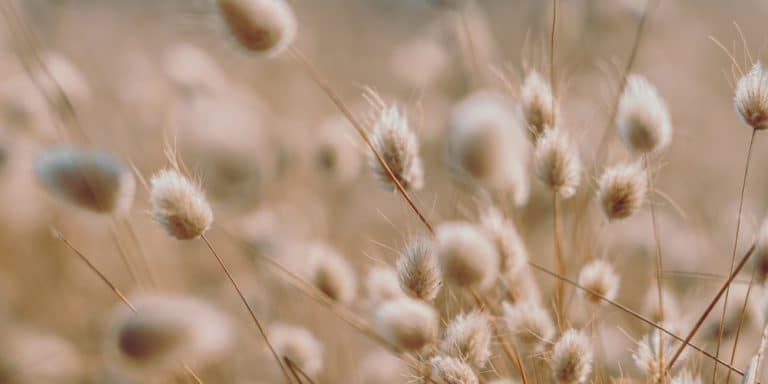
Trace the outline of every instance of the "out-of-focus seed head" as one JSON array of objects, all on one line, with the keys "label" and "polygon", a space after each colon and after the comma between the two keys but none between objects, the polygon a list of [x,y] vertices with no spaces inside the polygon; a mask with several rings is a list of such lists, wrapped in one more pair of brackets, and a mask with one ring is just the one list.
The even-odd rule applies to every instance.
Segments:
[{"label": "out-of-focus seed head", "polygon": [[389,267],[376,267],[369,270],[365,280],[366,301],[371,305],[377,305],[382,302],[404,296],[405,295],[400,286],[397,272]]},{"label": "out-of-focus seed head", "polygon": [[476,368],[481,369],[486,365],[491,355],[491,342],[492,334],[489,322],[483,313],[474,311],[467,314],[459,314],[448,324],[443,341],[441,342],[440,349],[442,353],[448,356],[454,357],[470,363]]},{"label": "out-of-focus seed head", "polygon": [[550,84],[536,71],[534,70],[528,73],[523,82],[520,92],[521,106],[524,118],[528,127],[529,133],[529,137],[534,141],[549,127],[555,126],[555,121],[558,114],[558,106],[554,98]]},{"label": "out-of-focus seed head", "polygon": [[316,139],[312,157],[313,165],[321,171],[323,175],[336,182],[344,183],[352,180],[358,175],[362,165],[362,157],[359,150],[354,144],[349,134],[353,132],[353,129],[346,119],[340,116],[336,116],[327,119],[321,123],[318,129],[320,136]]},{"label": "out-of-focus seed head", "polygon": [[127,213],[132,204],[135,190],[135,182],[130,172],[126,169],[115,159],[107,153],[86,151],[68,147],[55,147],[45,151],[38,156],[35,162],[35,173],[39,181],[48,191],[69,203],[94,212],[123,214]]},{"label": "out-of-focus seed head", "polygon": [[729,298],[725,311],[724,321],[718,316],[715,318],[707,318],[702,325],[698,335],[709,341],[715,341],[719,339],[721,335],[721,323],[722,325],[722,339],[726,340],[734,336],[739,329],[745,331],[756,331],[761,329],[766,315],[764,308],[765,299],[764,290],[756,289],[749,290],[748,286],[744,284],[737,284],[730,287]]},{"label": "out-of-focus seed head", "polygon": [[[404,188],[410,190],[420,190],[424,184],[424,171],[422,161],[419,154],[419,145],[417,136],[409,127],[406,117],[396,105],[387,106],[375,95],[371,95],[375,109],[378,115],[373,126],[372,138],[373,144],[389,167],[395,177]],[[369,164],[376,178],[388,189],[395,190],[395,186],[388,173],[371,150],[369,157]]]},{"label": "out-of-focus seed head", "polygon": [[587,335],[577,330],[571,329],[564,332],[558,341],[554,344],[551,360],[551,367],[554,381],[559,384],[579,384],[587,382],[592,369],[593,353],[591,344]]},{"label": "out-of-focus seed head", "polygon": [[581,269],[578,280],[579,284],[592,292],[585,292],[579,289],[579,294],[584,297],[593,304],[604,304],[603,297],[609,300],[615,300],[619,292],[620,279],[614,269],[607,261],[597,259],[587,264]]},{"label": "out-of-focus seed head", "polygon": [[486,231],[488,235],[495,244],[499,255],[500,267],[500,272],[513,274],[517,273],[526,265],[528,258],[527,251],[521,237],[512,221],[506,219],[498,209],[491,207],[485,211],[480,220],[482,228]]},{"label": "out-of-focus seed head", "polygon": [[502,95],[489,91],[479,91],[467,97],[454,107],[450,117],[447,148],[448,161],[454,170],[485,187],[495,190],[511,192],[516,205],[521,205],[527,202],[530,190],[527,165],[530,146],[515,114],[506,98]]},{"label": "out-of-focus seed head", "polygon": [[194,366],[210,363],[220,357],[230,346],[233,340],[231,323],[227,317],[206,303],[189,297],[149,296],[133,300],[136,312],[120,306],[113,317],[107,342],[107,355],[128,372],[147,375],[173,372],[177,370],[181,361]]},{"label": "out-of-focus seed head", "polygon": [[424,302],[408,298],[399,298],[385,302],[376,310],[375,323],[378,330],[388,341],[399,347],[409,351],[419,351],[436,339],[438,330],[438,315],[432,307]]},{"label": "out-of-focus seed head", "polygon": [[648,289],[643,302],[643,314],[653,321],[669,320],[672,321],[678,320],[682,317],[680,313],[681,309],[678,299],[674,294],[665,288],[662,290],[663,318],[660,311],[658,293],[657,287],[653,287]]},{"label": "out-of-focus seed head", "polygon": [[[636,365],[645,376],[649,382],[658,382],[662,375],[668,373],[666,369],[670,360],[674,355],[681,344],[667,335],[661,336],[659,331],[654,329],[640,340],[635,351],[632,356]],[[672,331],[676,334],[682,334],[678,330],[679,326],[675,323],[665,321],[664,325],[666,329]],[[680,366],[687,356],[685,350],[675,362],[675,367]],[[659,356],[659,350],[660,342],[662,343],[661,347],[663,356]]]},{"label": "out-of-focus seed head", "polygon": [[510,305],[509,303],[502,303],[502,308],[505,320],[510,331],[518,342],[528,350],[535,351],[540,351],[551,341],[555,334],[555,326],[551,317],[547,311],[537,303],[524,301]]},{"label": "out-of-focus seed head", "polygon": [[765,283],[768,277],[768,219],[765,219],[762,224],[757,235],[755,254],[753,257],[756,270],[756,278],[761,284]]},{"label": "out-of-focus seed head", "polygon": [[310,281],[320,290],[330,298],[341,303],[348,304],[355,299],[357,287],[357,281],[355,272],[346,260],[335,249],[323,244],[314,244],[309,247],[308,253]]},{"label": "out-of-focus seed head", "polygon": [[243,47],[250,51],[270,56],[277,55],[293,43],[297,33],[297,24],[294,13],[286,1],[282,0],[216,0],[217,7],[230,32]]},{"label": "out-of-focus seed head", "polygon": [[436,231],[436,253],[444,281],[460,288],[474,288],[483,290],[492,286],[498,275],[499,257],[495,245],[485,233],[477,226],[464,222],[448,222],[440,225]]},{"label": "out-of-focus seed head", "polygon": [[528,266],[524,266],[516,273],[507,272],[501,275],[501,282],[505,289],[505,295],[507,299],[513,303],[528,302],[539,303],[541,296],[539,288],[533,276],[533,272]]},{"label": "out-of-focus seed head", "polygon": [[315,377],[322,372],[323,366],[323,346],[314,336],[310,331],[302,327],[278,323],[270,326],[268,330],[270,341],[276,352],[281,358],[289,360],[309,376]]},{"label": "out-of-focus seed head", "polygon": [[692,373],[687,369],[685,369],[680,372],[671,380],[671,384],[703,384],[700,378]]},{"label": "out-of-focus seed head", "polygon": [[739,115],[744,122],[755,130],[762,130],[768,128],[768,74],[764,66],[761,62],[756,62],[747,74],[742,77],[738,82],[736,88],[734,101],[736,109]]},{"label": "out-of-focus seed head", "polygon": [[745,371],[740,384],[757,384],[760,377],[760,372],[757,371],[758,361],[758,356],[753,356],[750,361]]},{"label": "out-of-focus seed head", "polygon": [[609,220],[623,219],[630,216],[639,210],[645,200],[647,192],[647,174],[639,163],[631,163],[627,164],[620,164],[606,169],[600,178],[598,184],[597,199],[601,207],[603,212]]},{"label": "out-of-focus seed head", "polygon": [[370,353],[363,358],[360,364],[360,373],[363,384],[392,384],[401,381],[403,377],[407,374],[407,368],[401,359],[391,353],[391,352],[379,349]]},{"label": "out-of-focus seed head", "polygon": [[629,150],[636,153],[649,153],[662,151],[670,144],[672,136],[672,126],[668,110],[664,101],[657,92],[656,88],[640,75],[633,74],[628,77],[626,86],[620,98],[617,114],[617,122],[620,139]]},{"label": "out-of-focus seed head", "polygon": [[180,240],[186,240],[195,238],[203,234],[210,228],[213,220],[213,212],[201,188],[178,171],[174,169],[163,169],[151,177],[150,203],[154,220],[171,236]]},{"label": "out-of-focus seed head", "polygon": [[534,164],[537,176],[542,182],[554,192],[565,198],[571,197],[575,192],[581,180],[582,165],[575,146],[562,131],[556,128],[546,129],[538,139],[534,151]]},{"label": "out-of-focus seed head", "polygon": [[0,382],[10,384],[23,384],[52,383],[71,384],[83,382],[86,365],[83,357],[73,344],[64,339],[54,335],[41,332],[26,326],[11,326],[4,322],[3,329],[0,333]]},{"label": "out-of-focus seed head", "polygon": [[440,274],[440,269],[430,240],[423,238],[416,238],[410,242],[400,256],[397,263],[397,270],[400,287],[412,297],[425,301],[432,301],[438,294],[442,285],[442,280]]},{"label": "out-of-focus seed head", "polygon": [[453,357],[445,356],[435,356],[429,361],[432,368],[432,374],[441,379],[447,384],[478,384],[478,379],[471,367],[461,360]]}]

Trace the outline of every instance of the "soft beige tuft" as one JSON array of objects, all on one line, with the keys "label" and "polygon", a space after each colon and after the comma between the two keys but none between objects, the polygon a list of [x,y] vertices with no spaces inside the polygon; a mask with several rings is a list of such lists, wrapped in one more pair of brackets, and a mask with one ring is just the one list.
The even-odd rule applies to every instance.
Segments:
[{"label": "soft beige tuft", "polygon": [[607,262],[603,260],[597,259],[585,265],[580,271],[578,281],[581,286],[589,290],[590,292],[579,290],[579,294],[593,304],[604,304],[603,298],[610,300],[615,300],[619,292],[620,279],[612,266]]},{"label": "soft beige tuft", "polygon": [[542,182],[554,192],[565,198],[573,196],[581,180],[582,165],[575,146],[561,130],[556,128],[546,130],[538,139],[534,151],[534,164],[537,176]]},{"label": "soft beige tuft", "polygon": [[481,369],[487,364],[491,355],[491,345],[492,333],[489,322],[484,314],[480,312],[475,311],[465,314],[459,314],[449,323],[445,332],[445,336],[440,346],[441,352],[449,356],[457,358],[470,363],[476,368]]},{"label": "soft beige tuft", "polygon": [[286,1],[282,0],[215,0],[219,11],[224,21],[232,34],[243,47],[250,51],[272,56],[279,54],[292,43],[297,33],[297,23],[292,10]]},{"label": "soft beige tuft", "polygon": [[403,291],[416,298],[425,301],[432,301],[438,294],[442,285],[442,281],[439,268],[432,245],[428,239],[424,238],[416,238],[408,244],[406,248],[401,254],[397,264],[397,270],[399,282]]},{"label": "soft beige tuft", "polygon": [[153,217],[169,235],[180,240],[192,239],[202,235],[210,228],[213,220],[213,212],[201,188],[175,169],[165,169],[152,176],[151,181],[150,201]]},{"label": "soft beige tuft", "polygon": [[609,220],[623,219],[629,217],[639,210],[645,200],[647,192],[647,174],[639,163],[631,163],[617,165],[606,169],[599,179],[598,184],[597,199],[603,212]]},{"label": "soft beige tuft", "polygon": [[408,298],[399,298],[382,303],[376,311],[375,321],[378,331],[391,343],[407,351],[419,351],[436,339],[438,330],[438,315],[430,305],[420,301]]},{"label": "soft beige tuft", "polygon": [[495,282],[499,272],[499,256],[495,245],[481,228],[466,222],[448,222],[440,225],[436,231],[436,253],[444,281],[457,287],[478,289],[483,290],[491,287]]},{"label": "soft beige tuft", "polygon": [[672,126],[666,105],[654,86],[646,79],[639,75],[633,74],[628,77],[626,86],[620,98],[617,114],[617,121],[620,139],[629,150],[636,153],[647,153],[663,151],[670,143],[672,136]]},{"label": "soft beige tuft", "polygon": [[591,344],[587,335],[577,330],[571,329],[564,332],[558,341],[554,344],[551,360],[551,365],[554,382],[560,384],[579,384],[586,383],[592,370],[593,353]]}]

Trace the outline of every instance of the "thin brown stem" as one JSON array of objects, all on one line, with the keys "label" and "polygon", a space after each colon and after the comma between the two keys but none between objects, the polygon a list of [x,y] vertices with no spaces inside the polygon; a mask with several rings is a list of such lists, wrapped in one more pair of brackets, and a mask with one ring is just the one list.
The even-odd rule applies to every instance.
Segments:
[{"label": "thin brown stem", "polygon": [[[739,323],[735,336],[729,361],[730,364],[733,364],[735,360],[735,356],[740,339],[741,332],[743,328],[746,318],[746,314],[749,300],[753,285],[758,269],[759,268],[755,268],[752,273],[740,314]],[[731,372],[729,371],[727,375],[726,383],[730,383]]]},{"label": "thin brown stem", "polygon": [[118,220],[118,222],[122,222],[126,229],[132,242],[134,243],[140,261],[149,281],[151,287],[157,287],[157,279],[149,261],[149,259],[138,236],[134,227],[129,218],[125,217]]},{"label": "thin brown stem", "polygon": [[[560,200],[557,192],[553,192],[553,239],[555,255],[556,269],[560,275],[565,276],[566,271],[562,248],[562,234],[560,208]],[[556,305],[558,317],[560,319],[564,319],[565,313],[564,309],[565,303],[565,285],[561,279],[556,282]]]},{"label": "thin brown stem", "polygon": [[[757,130],[753,129],[749,141],[745,164],[741,185],[740,192],[734,243],[733,244],[730,271],[733,271],[735,263],[742,218],[743,204],[747,178],[752,154],[752,150],[756,135]],[[729,296],[730,286],[726,288],[720,322],[718,328],[718,336],[715,356],[719,356],[720,349],[724,330],[724,323]],[[716,364],[713,370],[713,384],[715,380],[718,366]]]},{"label": "thin brown stem", "polygon": [[[738,273],[741,271],[755,250],[756,247],[754,243],[742,258],[735,270],[733,270],[727,281],[723,285],[712,300],[703,313],[699,318],[690,333],[686,336],[684,344],[680,346],[671,359],[667,366],[667,370],[670,370],[671,368],[690,341],[698,331],[706,318],[710,314],[714,307],[733,281]],[[719,360],[715,354],[716,360],[722,364],[727,365]]]},{"label": "thin brown stem", "polygon": [[205,234],[200,236],[216,260],[230,282],[249,313],[260,335],[265,342],[267,346],[280,368],[285,377],[287,383],[291,384],[291,380],[289,374],[271,343],[261,323],[258,319],[253,309],[247,300],[241,289],[223,260],[218,254]]},{"label": "thin brown stem", "polygon": [[538,271],[557,279],[561,279],[568,284],[574,287],[601,299],[608,304],[626,313],[652,327],[666,334],[699,352],[703,355],[722,364],[743,377],[743,371],[717,358],[702,348],[688,341],[659,325],[654,321],[650,319],[622,304],[607,298],[598,292],[586,288],[574,281],[534,262],[530,261],[527,264]]},{"label": "thin brown stem", "polygon": [[135,312],[136,310],[119,288],[118,288],[83,254],[76,248],[58,231],[54,229],[53,232],[54,237],[61,241],[86,264],[86,266],[104,282],[125,305]]},{"label": "thin brown stem", "polygon": [[288,368],[288,369],[295,380],[298,384],[303,384],[299,375],[294,366],[288,358],[289,357],[284,357],[284,362]]},{"label": "thin brown stem", "polygon": [[[665,314],[663,300],[662,271],[663,262],[662,261],[661,240],[659,235],[656,211],[654,201],[649,202],[651,218],[652,234],[655,246],[655,265],[657,293],[657,297],[659,308],[659,317],[658,321],[661,326],[665,318]],[[663,384],[667,376],[664,372],[664,353],[663,334],[660,332],[658,347],[658,361],[661,374],[659,379],[661,384]],[[650,194],[653,194],[654,189],[653,180],[654,177],[649,155],[645,153],[643,157],[647,176],[647,188]]]},{"label": "thin brown stem", "polygon": [[[83,254],[68,241],[60,232],[53,230],[54,237],[61,241],[87,265],[89,269],[101,279],[103,283],[109,287],[119,300],[129,308],[134,313],[138,312],[136,308],[120,290]],[[188,364],[182,362],[182,366],[189,376],[194,380],[196,384],[205,384],[199,376]]]},{"label": "thin brown stem", "polygon": [[402,185],[376,147],[363,126],[330,84],[309,61],[297,46],[290,46],[288,50],[291,57],[305,69],[316,84],[321,89],[337,108],[348,120],[370,149],[376,158],[378,162],[385,170],[388,176],[399,192],[430,233],[434,234],[434,229],[426,217],[417,206],[407,191]]},{"label": "thin brown stem", "polygon": [[310,384],[315,384],[315,382],[308,374],[304,372],[302,368],[293,362],[290,358],[286,357],[286,362],[287,364],[291,369],[299,374],[303,380],[299,380],[300,384],[304,381],[306,381]]},{"label": "thin brown stem", "polygon": [[550,82],[550,86],[553,94],[552,101],[552,111],[555,111],[556,87],[555,56],[556,31],[557,19],[558,4],[558,0],[553,0],[553,7],[552,20],[550,34],[550,56],[549,54],[550,62],[549,68]]},{"label": "thin brown stem", "polygon": [[120,240],[118,236],[117,231],[114,226],[109,225],[109,233],[111,238],[117,249],[121,259],[133,282],[135,284],[141,287],[142,286],[141,282],[138,277],[138,272],[135,267],[123,245]]},{"label": "thin brown stem", "polygon": [[509,342],[504,335],[502,329],[498,324],[495,318],[488,308],[485,302],[479,294],[474,288],[470,288],[470,292],[474,299],[479,310],[485,313],[504,352],[511,361],[515,364],[521,376],[522,384],[528,384],[528,379],[524,364],[523,363],[519,353],[512,343]]}]

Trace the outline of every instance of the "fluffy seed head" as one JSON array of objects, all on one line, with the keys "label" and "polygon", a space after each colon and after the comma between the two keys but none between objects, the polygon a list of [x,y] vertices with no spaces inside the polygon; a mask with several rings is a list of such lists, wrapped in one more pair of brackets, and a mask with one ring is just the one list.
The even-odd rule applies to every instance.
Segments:
[{"label": "fluffy seed head", "polygon": [[521,205],[528,201],[530,187],[527,164],[530,145],[510,105],[502,95],[487,91],[480,91],[469,96],[454,107],[450,117],[447,154],[449,163],[459,174],[463,175],[485,187],[501,191],[511,191],[515,204]]},{"label": "fluffy seed head", "polygon": [[135,189],[135,182],[130,172],[125,169],[117,160],[107,153],[86,151],[68,147],[56,147],[47,150],[40,154],[35,161],[35,173],[40,183],[51,193],[71,204],[95,212],[124,214],[129,210],[133,200]]},{"label": "fluffy seed head", "polygon": [[309,247],[308,254],[310,279],[316,287],[324,293],[330,298],[341,303],[348,304],[355,299],[357,287],[356,275],[353,269],[345,259],[334,249],[329,246],[322,244],[314,244]]},{"label": "fluffy seed head", "polygon": [[425,301],[432,301],[437,295],[442,285],[439,267],[434,252],[433,248],[429,240],[425,238],[416,238],[408,244],[406,248],[401,254],[397,263],[397,270],[400,287],[407,293],[413,297]]},{"label": "fluffy seed head", "polygon": [[755,130],[760,130],[768,128],[768,74],[761,62],[756,62],[748,73],[739,80],[736,87],[734,102],[737,111],[744,122]]},{"label": "fluffy seed head", "polygon": [[447,384],[478,384],[478,379],[470,366],[457,358],[445,356],[435,356],[430,361],[433,375],[440,378]]},{"label": "fluffy seed head", "polygon": [[499,264],[498,253],[494,244],[484,232],[478,227],[465,222],[449,222],[440,225],[437,229],[436,248],[436,253],[443,277],[446,282],[458,287],[469,288],[486,289],[493,285],[499,272],[498,268]]},{"label": "fluffy seed head", "polygon": [[178,368],[179,360],[191,365],[205,364],[217,358],[228,349],[232,341],[232,329],[229,319],[206,303],[189,297],[149,296],[134,300],[135,312],[121,306],[116,312],[111,323],[107,344],[108,355],[122,367],[131,372],[151,374],[170,371]]},{"label": "fluffy seed head", "polygon": [[420,301],[408,298],[399,298],[385,302],[377,309],[375,317],[375,324],[380,333],[390,342],[399,347],[409,351],[418,351],[436,339],[438,328],[438,315],[430,305]]},{"label": "fluffy seed head", "polygon": [[527,262],[528,258],[527,251],[519,234],[513,222],[506,219],[497,208],[491,207],[485,211],[480,220],[482,228],[486,231],[488,235],[495,244],[499,257],[501,273],[509,273],[513,274],[518,273]]},{"label": "fluffy seed head", "polygon": [[277,55],[291,44],[295,38],[297,31],[297,23],[291,7],[283,0],[215,0],[219,11],[230,32],[244,48],[250,51],[271,56]]},{"label": "fluffy seed head", "polygon": [[522,112],[528,127],[530,138],[534,140],[542,134],[547,127],[553,127],[558,113],[558,107],[556,103],[550,86],[538,72],[534,70],[528,73],[521,87],[520,94]]},{"label": "fluffy seed head", "polygon": [[323,346],[314,336],[310,331],[304,328],[285,324],[274,324],[269,327],[268,332],[270,341],[274,348],[276,353],[283,359],[288,359],[308,375],[314,377],[321,373],[323,366]]},{"label": "fluffy seed head", "polygon": [[484,367],[488,361],[491,355],[491,339],[492,335],[490,325],[484,314],[476,311],[465,314],[459,314],[449,323],[443,340],[440,346],[441,352],[446,355],[457,358],[470,363],[477,368],[480,369]]},{"label": "fluffy seed head", "polygon": [[528,266],[525,266],[515,273],[508,272],[501,275],[501,282],[505,289],[505,297],[513,303],[528,302],[539,303],[541,294],[538,286],[533,276],[533,272]]},{"label": "fluffy seed head", "polygon": [[210,228],[213,218],[212,210],[201,188],[175,169],[164,169],[152,176],[151,180],[150,201],[154,220],[171,236],[180,240],[186,240],[195,238],[201,235]]},{"label": "fluffy seed head", "polygon": [[645,199],[647,192],[647,174],[639,163],[631,163],[629,164],[620,164],[607,169],[601,176],[598,183],[597,199],[604,213],[609,220],[622,219],[627,218],[639,210]]},{"label": "fluffy seed head", "polygon": [[653,321],[670,320],[680,319],[680,305],[678,299],[673,293],[666,289],[662,289],[663,317],[660,311],[658,293],[656,286],[648,289],[643,302],[643,313]]},{"label": "fluffy seed head", "polygon": [[628,77],[626,86],[620,98],[617,114],[617,122],[620,138],[626,147],[630,150],[637,153],[648,153],[662,151],[670,144],[672,133],[672,127],[668,110],[664,101],[657,92],[656,88],[640,75],[633,74]]},{"label": "fluffy seed head", "polygon": [[[636,365],[647,378],[649,382],[657,382],[666,371],[669,361],[674,355],[680,344],[680,343],[666,335],[660,338],[660,332],[655,329],[643,337],[638,343],[636,351],[632,355]],[[677,331],[680,327],[673,323],[664,323],[668,330],[681,334]],[[687,355],[684,351],[683,353],[675,362],[675,366],[680,366]],[[659,354],[660,341],[663,344],[662,349],[663,359]]]},{"label": "fluffy seed head", "polygon": [[404,292],[401,288],[397,273],[391,267],[375,267],[368,272],[365,282],[366,298],[369,304],[376,305],[382,302],[404,296]]},{"label": "fluffy seed head", "polygon": [[[405,115],[395,106],[386,106],[382,104],[378,109],[378,117],[374,124],[372,139],[374,145],[400,184],[407,189],[417,190],[422,188],[424,183],[424,173],[422,161],[419,155],[419,147],[418,140],[415,134],[409,127]],[[378,180],[388,189],[394,190],[395,186],[386,170],[371,151],[369,162],[370,166]]]},{"label": "fluffy seed head", "polygon": [[539,137],[534,150],[534,164],[538,178],[553,191],[564,198],[571,197],[575,192],[581,180],[581,163],[574,145],[570,141],[564,133],[557,128],[548,129]]},{"label": "fluffy seed head", "polygon": [[503,314],[508,327],[515,337],[518,342],[527,349],[533,351],[539,351],[555,336],[555,326],[548,312],[537,303],[525,301],[510,305],[509,303],[502,303]]},{"label": "fluffy seed head", "polygon": [[593,292],[585,292],[579,289],[579,294],[584,297],[593,304],[603,304],[604,302],[600,296],[613,300],[617,297],[620,283],[620,279],[613,268],[607,261],[597,259],[587,264],[581,269],[578,281],[580,285]]},{"label": "fluffy seed head", "polygon": [[689,370],[685,369],[680,372],[671,380],[671,384],[702,384],[701,380],[697,375],[692,374]]},{"label": "fluffy seed head", "polygon": [[578,384],[586,382],[591,372],[593,356],[592,347],[588,337],[581,331],[571,329],[564,332],[553,348],[552,357],[552,373],[555,382],[559,384]]}]

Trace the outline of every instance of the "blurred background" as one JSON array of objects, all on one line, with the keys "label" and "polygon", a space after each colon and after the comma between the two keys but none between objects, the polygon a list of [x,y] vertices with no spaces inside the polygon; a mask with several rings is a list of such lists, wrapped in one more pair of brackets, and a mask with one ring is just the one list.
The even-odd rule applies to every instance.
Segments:
[{"label": "blurred background", "polygon": [[[35,68],[25,70],[18,29],[4,17],[0,34],[0,332],[0,366],[25,371],[37,383],[139,383],[113,366],[103,354],[110,316],[118,305],[112,294],[50,231],[55,227],[129,295],[143,291],[124,269],[112,235],[131,245],[129,233],[109,218],[72,207],[47,194],[33,175],[34,158],[45,148],[66,142],[109,152],[147,178],[168,163],[163,150],[173,143],[190,172],[198,176],[214,208],[214,225],[209,236],[230,263],[264,322],[293,324],[309,329],[323,346],[323,367],[317,382],[383,383],[408,381],[407,371],[373,342],[285,282],[258,258],[266,253],[299,274],[306,268],[306,244],[321,242],[336,247],[359,275],[353,309],[368,319],[366,276],[374,267],[392,266],[407,241],[426,232],[398,196],[383,189],[369,170],[366,147],[300,67],[286,55],[266,59],[244,52],[228,34],[211,5],[202,0],[156,1],[23,0],[14,3],[24,25],[34,34],[34,47],[71,102],[82,132],[62,134],[64,124],[34,82]],[[454,105],[479,88],[501,91],[514,103],[526,69],[547,73],[552,1],[478,0],[465,13],[481,73],[471,72],[458,13],[417,0],[290,0],[300,24],[296,43],[360,116],[371,112],[362,95],[368,87],[403,109],[418,136],[425,169],[425,186],[415,197],[433,221],[474,218],[489,197],[463,185],[446,164],[446,131]],[[728,273],[740,184],[750,132],[734,112],[732,58],[745,69],[765,54],[768,1],[748,0],[732,2],[663,0],[649,16],[632,70],[649,78],[667,103],[673,120],[673,143],[658,162],[653,202],[658,207],[667,284],[683,314],[696,319]],[[641,0],[562,0],[558,9],[556,67],[563,126],[578,143],[586,173],[578,195],[592,196],[601,167],[592,161],[602,133],[609,126],[610,109],[646,3]],[[200,241],[180,242],[168,237],[150,216],[146,189],[138,178],[136,197],[129,218],[152,265],[160,291],[202,297],[230,315],[238,336],[225,357],[199,370],[209,383],[272,383],[281,380],[236,298]],[[647,208],[627,221],[605,226],[594,203],[589,208],[598,241],[574,233],[574,205],[564,202],[566,236],[573,268],[589,257],[607,257],[623,278],[618,301],[638,310],[647,307],[646,293],[652,285],[654,253]],[[600,308],[597,382],[610,382],[609,377],[636,376],[630,350],[648,327],[611,308]],[[517,208],[508,198],[491,198],[516,223],[532,259],[553,266],[551,197],[533,176],[528,203]],[[766,138],[758,132],[746,194],[740,251],[746,250],[767,210]],[[735,365],[743,368],[756,349],[764,314],[758,304],[753,325],[746,328]],[[443,314],[471,306],[471,300],[443,293],[439,299]],[[531,273],[547,301],[554,283],[550,277]],[[609,163],[631,158],[616,139]],[[574,318],[590,319],[592,309],[574,300]],[[708,372],[712,363],[693,354],[687,365]],[[703,333],[697,339],[701,346],[715,344]],[[734,291],[745,291],[748,271]]]}]

